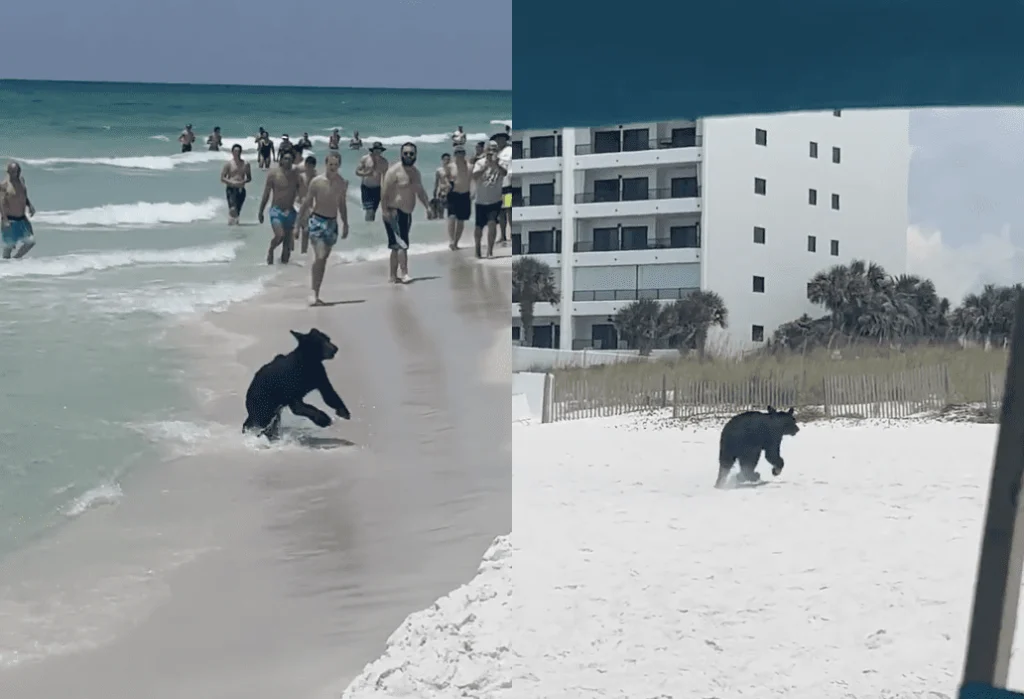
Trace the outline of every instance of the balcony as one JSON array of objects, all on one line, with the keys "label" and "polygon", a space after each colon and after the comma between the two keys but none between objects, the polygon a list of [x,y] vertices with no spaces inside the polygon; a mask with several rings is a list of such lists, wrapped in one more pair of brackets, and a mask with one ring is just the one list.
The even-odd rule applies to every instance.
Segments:
[{"label": "balcony", "polygon": [[[576,166],[581,169],[586,169],[692,163],[698,162],[702,156],[702,138],[694,133],[674,134],[670,137],[659,139],[635,138],[605,138],[590,144],[579,144],[575,146]],[[616,136],[619,132],[598,132]],[[623,132],[624,137],[629,132]]]},{"label": "balcony", "polygon": [[700,249],[700,241],[680,241],[669,238],[658,238],[645,241],[621,241],[617,240],[607,241],[578,241],[574,243],[574,252],[580,253],[661,250],[680,249]]},{"label": "balcony", "polygon": [[575,194],[576,217],[585,218],[663,214],[695,214],[701,211],[700,199],[701,193],[700,187],[695,186],[683,188],[648,188],[624,187],[620,190],[601,188],[592,191]]},{"label": "balcony", "polygon": [[642,299],[665,300],[678,300],[697,290],[696,288],[665,288],[661,289],[630,289],[587,291],[573,291],[573,302],[630,302]]},{"label": "balcony", "polygon": [[512,205],[512,220],[516,222],[546,220],[553,220],[561,218],[561,206],[557,204],[561,195],[544,196],[539,198],[532,198],[528,196],[516,196],[514,189]]}]

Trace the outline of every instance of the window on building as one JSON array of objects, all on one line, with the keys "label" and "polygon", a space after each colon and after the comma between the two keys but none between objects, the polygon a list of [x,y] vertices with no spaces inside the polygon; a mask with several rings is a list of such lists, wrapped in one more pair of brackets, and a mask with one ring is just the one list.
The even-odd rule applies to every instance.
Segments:
[{"label": "window on building", "polygon": [[617,130],[612,131],[595,131],[593,134],[593,154],[621,152],[621,132]]},{"label": "window on building", "polygon": [[766,129],[755,128],[755,144],[761,146],[767,146],[768,135]]},{"label": "window on building", "polygon": [[648,226],[624,226],[621,231],[621,250],[645,250],[648,246]]},{"label": "window on building", "polygon": [[833,256],[839,256],[839,240],[830,240],[830,254]]},{"label": "window on building", "polygon": [[556,139],[554,135],[530,137],[530,157],[535,158],[556,157]]},{"label": "window on building", "polygon": [[627,129],[623,130],[622,149],[624,152],[629,151],[631,152],[648,150],[650,141],[650,130],[647,128],[637,128],[635,129]]},{"label": "window on building", "polygon": [[818,194],[816,189],[812,188],[808,190],[808,204],[813,206],[817,206],[817,194]]},{"label": "window on building", "polygon": [[512,156],[513,160],[518,160],[523,159],[524,155],[523,148],[523,143],[520,139],[519,141],[513,141],[511,145],[512,147]]},{"label": "window on building", "polygon": [[670,236],[669,243],[671,248],[678,249],[691,249],[700,247],[700,240],[699,229],[697,225],[689,225],[685,226],[671,226],[669,232]]},{"label": "window on building", "polygon": [[765,278],[761,276],[753,276],[752,287],[753,293],[764,293],[765,289]]},{"label": "window on building", "polygon": [[523,254],[522,247],[522,235],[519,233],[513,233],[511,239],[512,255],[519,255]]},{"label": "window on building", "polygon": [[818,158],[818,143],[811,141],[809,144],[809,157],[814,158]]},{"label": "window on building", "polygon": [[520,185],[519,187],[513,186],[512,191],[512,200],[513,208],[519,208],[523,207],[525,203],[522,191],[522,187]]},{"label": "window on building", "polygon": [[513,325],[511,329],[512,333],[512,337],[513,341],[519,341],[521,338],[521,330],[520,326]]},{"label": "window on building", "polygon": [[833,110],[833,116],[836,117],[841,117],[842,113],[842,109],[835,109],[837,110]]},{"label": "window on building", "polygon": [[764,342],[764,327],[760,325],[752,325],[751,332],[751,340],[754,342]]},{"label": "window on building", "polygon": [[672,148],[691,147],[696,146],[696,127],[685,127],[683,128],[674,128],[671,132],[671,144]]},{"label": "window on building", "polygon": [[671,198],[693,198],[699,196],[699,190],[697,177],[680,177],[678,178],[672,178],[670,182]]},{"label": "window on building", "polygon": [[831,194],[831,208],[834,210],[840,210],[840,194]]},{"label": "window on building", "polygon": [[766,180],[762,178],[754,178],[754,190],[755,194],[760,195],[766,195]]},{"label": "window on building", "polygon": [[766,238],[766,232],[765,228],[756,226],[753,229],[753,242],[756,244],[765,244]]},{"label": "window on building", "polygon": [[816,252],[816,237],[810,234],[807,238],[807,248],[808,252],[812,252],[812,253]]},{"label": "window on building", "polygon": [[841,164],[841,151],[840,147],[832,147],[832,162],[835,164]]},{"label": "window on building", "polygon": [[634,178],[622,178],[622,201],[640,201],[649,199],[649,179],[646,177],[638,177]]},{"label": "window on building", "polygon": [[531,206],[550,206],[555,204],[555,182],[545,183],[531,184],[529,190],[529,198]]},{"label": "window on building", "polygon": [[620,248],[619,231],[617,227],[603,227],[601,228],[594,228],[592,232],[592,238],[593,240],[591,249],[594,251],[614,251]]},{"label": "window on building", "polygon": [[807,298],[810,299],[812,296],[813,288],[813,284],[809,281],[806,286],[806,290],[805,293]]},{"label": "window on building", "polygon": [[595,180],[593,184],[593,194],[592,201],[597,203],[604,202],[614,202],[620,200],[620,185],[618,179],[603,179],[601,180]]}]

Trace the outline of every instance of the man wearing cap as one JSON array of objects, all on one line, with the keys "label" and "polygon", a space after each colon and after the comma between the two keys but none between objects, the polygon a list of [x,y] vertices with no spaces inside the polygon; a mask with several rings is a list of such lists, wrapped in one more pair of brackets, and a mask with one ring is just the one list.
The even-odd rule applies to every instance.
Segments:
[{"label": "man wearing cap", "polygon": [[377,141],[371,145],[368,154],[361,157],[355,172],[356,176],[361,178],[361,200],[365,215],[365,221],[374,221],[376,213],[381,203],[381,190],[382,178],[388,172],[389,164],[382,154],[386,149],[381,142]]},{"label": "man wearing cap", "polygon": [[277,149],[277,159],[279,163],[281,159],[286,153],[291,155],[294,163],[297,158],[294,144],[289,140],[289,136],[286,132],[282,137]]}]

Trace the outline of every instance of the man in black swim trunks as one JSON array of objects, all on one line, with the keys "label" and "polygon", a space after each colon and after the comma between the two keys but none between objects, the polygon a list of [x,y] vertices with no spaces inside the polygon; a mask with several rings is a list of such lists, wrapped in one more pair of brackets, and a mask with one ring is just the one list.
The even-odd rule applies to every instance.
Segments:
[{"label": "man in black swim trunks", "polygon": [[197,138],[192,130],[192,124],[187,124],[178,139],[181,146],[181,152],[184,153],[191,152],[194,143]]},{"label": "man in black swim trunks", "polygon": [[361,178],[361,196],[362,204],[365,214],[365,221],[373,221],[377,210],[381,203],[381,192],[382,180],[389,167],[389,163],[381,154],[387,150],[380,141],[373,143],[368,154],[362,157],[357,165],[356,176]]},{"label": "man in black swim trunks", "polygon": [[408,258],[409,238],[412,222],[412,215],[418,199],[426,208],[428,221],[433,218],[433,212],[430,207],[429,199],[423,185],[421,175],[415,164],[417,157],[417,148],[415,144],[408,142],[401,147],[401,160],[390,167],[382,179],[381,194],[381,206],[383,210],[383,220],[391,253],[389,280],[393,283],[406,283],[411,281],[408,270]]},{"label": "man in black swim trunks", "polygon": [[240,214],[246,198],[246,191],[245,186],[252,181],[251,166],[242,159],[242,145],[234,144],[231,149],[232,157],[222,168],[220,181],[226,187],[226,196],[229,209],[228,225],[237,225]]}]

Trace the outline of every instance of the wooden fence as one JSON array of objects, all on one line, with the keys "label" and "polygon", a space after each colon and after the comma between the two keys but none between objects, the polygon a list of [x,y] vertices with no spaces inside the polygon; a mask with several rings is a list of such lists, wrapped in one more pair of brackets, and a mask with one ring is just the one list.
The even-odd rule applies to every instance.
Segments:
[{"label": "wooden fence", "polygon": [[[690,380],[685,377],[666,374],[638,378],[584,373],[552,374],[546,401],[546,420],[553,421],[610,416],[655,409],[671,408],[673,417],[680,418],[730,414],[751,409],[763,409],[768,405],[786,408],[791,406],[826,417],[900,418],[941,410],[955,403],[957,395],[950,383],[949,372],[943,364],[879,375],[831,375],[812,385],[802,384],[799,379],[747,378],[730,381]],[[983,374],[984,408],[994,415],[1001,401],[1004,377],[1000,374]]]}]

